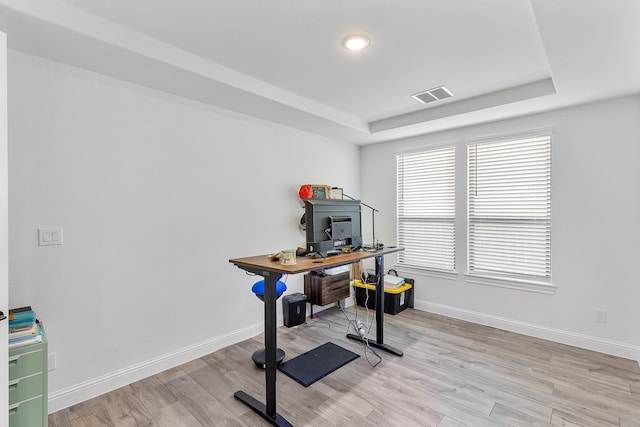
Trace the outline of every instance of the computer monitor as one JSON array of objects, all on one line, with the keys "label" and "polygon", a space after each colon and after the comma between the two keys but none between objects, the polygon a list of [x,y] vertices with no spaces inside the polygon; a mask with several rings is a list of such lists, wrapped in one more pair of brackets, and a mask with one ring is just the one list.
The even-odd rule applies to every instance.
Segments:
[{"label": "computer monitor", "polygon": [[341,251],[346,248],[358,248],[362,246],[361,218],[361,205],[359,200],[323,199],[312,199],[305,199],[306,241],[307,251],[319,253],[326,256]]}]

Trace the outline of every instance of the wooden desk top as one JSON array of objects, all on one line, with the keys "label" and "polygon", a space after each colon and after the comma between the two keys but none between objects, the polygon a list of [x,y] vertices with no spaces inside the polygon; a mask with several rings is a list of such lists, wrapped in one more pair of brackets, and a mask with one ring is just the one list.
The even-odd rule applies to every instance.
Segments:
[{"label": "wooden desk top", "polygon": [[260,270],[285,274],[296,274],[316,270],[323,268],[329,268],[357,262],[361,260],[384,255],[404,250],[403,248],[397,247],[387,247],[376,251],[363,251],[346,254],[337,255],[325,258],[297,257],[295,265],[284,265],[280,264],[280,260],[271,261],[268,255],[262,255],[242,258],[230,259],[229,262],[234,264],[240,268],[248,271],[257,272]]}]

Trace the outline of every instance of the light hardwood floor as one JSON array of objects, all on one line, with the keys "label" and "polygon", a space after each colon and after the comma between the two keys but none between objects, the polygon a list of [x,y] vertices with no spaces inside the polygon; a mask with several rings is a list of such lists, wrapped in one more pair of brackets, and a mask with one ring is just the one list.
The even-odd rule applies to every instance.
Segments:
[{"label": "light hardwood floor", "polygon": [[[640,368],[636,362],[410,309],[393,316],[385,315],[385,342],[405,351],[402,358],[378,351],[383,360],[373,369],[365,356],[362,345],[346,338],[347,320],[339,308],[323,312],[320,317],[295,328],[278,329],[278,345],[292,358],[328,341],[360,354],[359,358],[306,388],[279,372],[277,379],[278,412],[296,426],[418,426],[458,427],[463,426],[605,426],[640,427]],[[252,352],[262,346],[262,336],[258,336],[90,400],[49,415],[50,427],[79,426],[262,426],[268,424],[232,396],[236,390],[244,390],[264,403],[264,371],[257,369],[250,359]],[[365,311],[359,307],[358,316],[362,321]],[[355,313],[351,309],[346,311],[352,319]],[[368,351],[372,363],[377,359]]]}]

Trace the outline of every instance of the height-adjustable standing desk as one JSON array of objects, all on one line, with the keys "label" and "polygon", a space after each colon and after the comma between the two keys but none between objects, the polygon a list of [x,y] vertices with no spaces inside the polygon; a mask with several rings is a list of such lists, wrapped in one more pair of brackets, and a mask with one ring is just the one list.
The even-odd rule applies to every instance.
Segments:
[{"label": "height-adjustable standing desk", "polygon": [[[237,391],[234,396],[250,407],[273,425],[282,426],[292,426],[289,422],[276,412],[276,328],[276,284],[283,274],[297,274],[324,268],[329,268],[358,262],[364,259],[375,258],[376,274],[377,279],[376,288],[376,341],[368,340],[369,345],[397,355],[402,356],[402,351],[384,344],[383,327],[384,305],[384,255],[404,250],[401,248],[390,247],[372,252],[358,252],[334,256],[323,259],[317,259],[306,257],[298,257],[296,265],[281,265],[279,261],[271,261],[267,255],[230,259],[229,262],[246,271],[264,277],[265,330],[264,334],[266,359],[265,379],[266,387],[266,406],[243,391]],[[353,334],[347,334],[348,339],[363,340],[360,336]]]}]

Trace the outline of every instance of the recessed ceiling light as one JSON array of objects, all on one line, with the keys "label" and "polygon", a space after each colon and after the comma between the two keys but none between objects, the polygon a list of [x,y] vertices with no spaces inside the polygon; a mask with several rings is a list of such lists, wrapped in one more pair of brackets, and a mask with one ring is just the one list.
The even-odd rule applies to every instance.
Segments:
[{"label": "recessed ceiling light", "polygon": [[350,50],[356,51],[361,50],[365,48],[369,45],[369,40],[366,36],[360,35],[348,35],[343,41],[344,46]]}]

